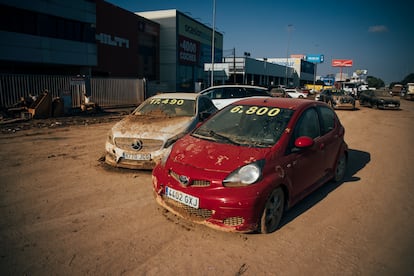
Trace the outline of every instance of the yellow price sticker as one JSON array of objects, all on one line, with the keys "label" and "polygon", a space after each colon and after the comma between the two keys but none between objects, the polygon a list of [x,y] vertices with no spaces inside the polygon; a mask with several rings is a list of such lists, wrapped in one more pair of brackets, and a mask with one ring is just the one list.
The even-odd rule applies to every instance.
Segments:
[{"label": "yellow price sticker", "polygon": [[230,113],[237,113],[241,114],[243,113],[249,115],[256,115],[261,116],[266,115],[270,117],[272,117],[276,116],[280,113],[280,109],[278,108],[261,107],[257,106],[251,106],[247,108],[248,107],[240,106],[234,106],[230,111]]}]

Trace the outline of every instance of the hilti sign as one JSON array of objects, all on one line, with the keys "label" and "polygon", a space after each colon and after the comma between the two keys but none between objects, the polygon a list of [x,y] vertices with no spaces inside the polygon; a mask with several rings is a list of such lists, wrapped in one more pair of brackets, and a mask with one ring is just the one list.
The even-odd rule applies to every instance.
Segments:
[{"label": "hilti sign", "polygon": [[333,59],[332,62],[332,66],[335,67],[352,67],[353,63],[353,61],[351,60],[337,59]]}]

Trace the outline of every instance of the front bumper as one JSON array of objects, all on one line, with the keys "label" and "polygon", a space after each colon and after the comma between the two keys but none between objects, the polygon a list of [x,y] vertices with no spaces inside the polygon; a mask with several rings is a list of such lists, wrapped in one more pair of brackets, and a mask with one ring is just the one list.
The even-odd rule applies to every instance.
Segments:
[{"label": "front bumper", "polygon": [[127,159],[123,157],[127,151],[118,148],[112,144],[106,141],[105,148],[106,152],[105,159],[105,163],[111,166],[115,167],[131,169],[152,170],[155,166],[161,159],[163,155],[166,151],[166,149],[159,150],[154,152],[150,152],[151,158],[150,160],[135,160]]},{"label": "front bumper", "polygon": [[[253,184],[252,186],[232,188],[228,188],[221,186],[211,185],[215,187],[184,187],[179,184],[160,166],[155,166],[152,178],[154,194],[157,203],[166,209],[175,214],[190,221],[223,231],[232,232],[252,232],[258,229],[261,214],[267,198],[267,192],[258,190],[258,186],[265,187],[263,179],[260,184]],[[165,186],[171,187],[182,192],[199,198],[199,208],[193,208],[170,198],[165,195]]]}]

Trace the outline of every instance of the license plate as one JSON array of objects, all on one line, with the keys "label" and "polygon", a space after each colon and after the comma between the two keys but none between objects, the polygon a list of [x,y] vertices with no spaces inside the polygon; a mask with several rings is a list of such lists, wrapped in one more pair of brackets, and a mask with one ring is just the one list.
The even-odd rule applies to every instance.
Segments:
[{"label": "license plate", "polygon": [[391,107],[395,107],[395,104],[390,104],[387,106]]},{"label": "license plate", "polygon": [[167,186],[165,188],[165,193],[167,197],[172,199],[185,205],[198,209],[199,207],[199,198],[197,197],[195,197],[174,189]]},{"label": "license plate", "polygon": [[151,154],[147,153],[148,154],[137,154],[123,153],[123,158],[130,160],[146,161],[151,160]]}]

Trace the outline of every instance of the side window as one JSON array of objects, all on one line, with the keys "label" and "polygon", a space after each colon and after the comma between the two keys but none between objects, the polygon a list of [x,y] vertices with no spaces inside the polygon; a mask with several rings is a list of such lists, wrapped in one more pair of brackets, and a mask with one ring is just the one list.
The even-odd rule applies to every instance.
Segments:
[{"label": "side window", "polygon": [[247,88],[246,90],[248,98],[250,96],[269,96],[267,92],[264,90],[257,89],[253,88]]},{"label": "side window", "polygon": [[212,112],[213,110],[213,106],[214,106],[211,101],[206,98],[202,97],[200,97],[199,100],[199,113],[204,112]]},{"label": "side window", "polygon": [[225,97],[223,92],[225,91],[221,88],[216,88],[218,89],[214,89],[210,90],[207,94],[204,94],[209,97],[211,99],[221,99]]},{"label": "side window", "polygon": [[321,135],[324,135],[334,129],[335,125],[335,116],[334,111],[329,108],[325,107],[322,107],[318,110],[320,110],[321,118],[322,118]]},{"label": "side window", "polygon": [[227,98],[242,98],[246,97],[245,94],[244,90],[240,88],[235,87],[233,88],[227,88],[226,91],[228,94]]},{"label": "side window", "polygon": [[314,108],[310,108],[305,111],[301,116],[295,128],[294,133],[294,140],[295,140],[299,137],[303,136],[307,136],[312,138],[316,138],[320,136],[320,132],[319,119],[318,115],[315,109]]}]

